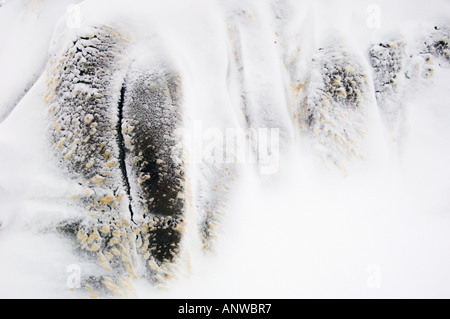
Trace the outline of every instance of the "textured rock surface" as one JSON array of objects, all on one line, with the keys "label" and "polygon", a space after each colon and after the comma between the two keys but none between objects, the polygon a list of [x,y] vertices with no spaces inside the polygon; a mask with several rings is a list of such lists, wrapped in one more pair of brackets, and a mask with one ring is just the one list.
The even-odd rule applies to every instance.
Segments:
[{"label": "textured rock surface", "polygon": [[349,52],[343,46],[333,46],[326,48],[321,48],[313,57],[310,76],[304,90],[305,99],[299,103],[298,118],[300,128],[311,136],[315,143],[315,148],[321,158],[332,163],[341,168],[343,159],[363,156],[361,148],[365,133],[365,125],[367,118],[366,105],[368,88],[367,75]]},{"label": "textured rock surface", "polygon": [[431,39],[425,43],[427,48],[427,51],[435,57],[439,57],[447,61],[450,61],[449,39],[450,35],[450,28],[447,26],[435,26],[434,30],[431,35]]},{"label": "textured rock surface", "polygon": [[123,111],[124,120],[122,124],[122,132],[124,139],[128,177],[131,188],[133,212],[133,216],[139,216],[138,247],[151,271],[156,271],[158,267],[167,262],[173,262],[180,250],[183,229],[185,208],[185,169],[183,143],[182,137],[177,134],[182,124],[182,105],[181,78],[169,67],[160,65],[148,70],[137,70],[129,72],[133,79],[127,80]]},{"label": "textured rock surface", "polygon": [[[61,56],[52,56],[47,71],[47,90],[45,101],[48,105],[49,123],[48,130],[51,146],[55,152],[56,161],[64,173],[79,184],[83,190],[72,196],[77,205],[86,209],[85,217],[81,220],[70,221],[65,225],[61,225],[59,229],[71,235],[75,235],[81,249],[91,258],[97,259],[101,266],[111,272],[111,276],[117,278],[124,275],[135,276],[133,265],[133,249],[135,245],[134,233],[128,207],[128,191],[120,165],[120,148],[118,144],[118,131],[120,127],[120,120],[118,112],[118,104],[120,100],[120,86],[123,81],[123,69],[125,65],[122,58],[128,43],[127,36],[119,30],[104,26],[91,29],[81,35],[64,50]],[[95,278],[94,283],[99,281],[112,290],[118,290],[118,284],[110,277]]]},{"label": "textured rock surface", "polygon": [[106,26],[93,29],[78,36],[62,54],[51,59],[47,72],[47,93],[44,100],[49,106],[49,123],[48,130],[50,143],[61,171],[79,184],[85,190],[73,196],[74,205],[85,207],[86,217],[79,220],[71,220],[57,228],[64,233],[76,236],[81,248],[89,258],[97,258],[99,264],[111,272],[111,276],[86,280],[90,286],[98,290],[100,281],[107,288],[116,292],[123,288],[124,275],[134,277],[140,259],[146,266],[146,276],[153,280],[161,281],[170,275],[169,267],[179,254],[184,227],[185,199],[184,153],[182,136],[177,133],[182,124],[182,93],[180,76],[168,66],[158,65],[149,70],[130,69],[127,60],[123,57],[129,44],[128,36],[122,31]]}]

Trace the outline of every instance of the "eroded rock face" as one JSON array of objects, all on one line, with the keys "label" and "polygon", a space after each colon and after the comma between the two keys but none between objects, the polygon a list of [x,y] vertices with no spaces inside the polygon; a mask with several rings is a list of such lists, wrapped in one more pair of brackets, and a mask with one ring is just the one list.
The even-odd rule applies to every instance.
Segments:
[{"label": "eroded rock face", "polygon": [[60,172],[79,184],[80,192],[73,196],[73,204],[86,210],[84,217],[61,224],[57,229],[70,237],[75,237],[78,243],[78,250],[89,259],[94,260],[107,271],[107,275],[92,275],[84,281],[93,290],[106,288],[115,292],[128,289],[126,278],[136,278],[136,269],[143,263],[146,270],[144,275],[153,281],[161,282],[171,275],[170,266],[175,263],[180,253],[184,229],[186,197],[185,166],[183,140],[179,133],[183,121],[181,77],[171,65],[160,63],[148,69],[135,68],[125,57],[129,44],[128,34],[119,29],[103,26],[83,32],[67,48],[62,48],[60,56],[56,55],[51,59],[47,71],[47,92],[45,100],[49,107],[48,137]]},{"label": "eroded rock face", "polygon": [[[62,49],[62,53],[51,58],[47,72],[47,92],[45,100],[49,107],[49,122],[48,131],[50,143],[61,171],[80,185],[80,192],[72,197],[77,206],[86,209],[85,217],[79,220],[69,221],[66,225],[62,225],[58,228],[71,235],[75,235],[82,252],[92,259],[96,259],[101,266],[111,272],[111,277],[135,276],[133,265],[135,238],[131,217],[128,210],[128,187],[124,181],[125,177],[120,166],[121,153],[118,134],[121,125],[118,110],[120,98],[120,87],[123,81],[123,70],[126,66],[123,59],[128,43],[127,35],[119,30],[104,26],[87,30],[67,47]],[[102,277],[94,280],[93,285],[101,282],[113,289],[117,285],[110,277]]]},{"label": "eroded rock face", "polygon": [[370,61],[375,73],[375,90],[378,100],[381,102],[385,94],[394,93],[396,92],[398,87],[397,84],[399,76],[403,70],[403,62],[405,54],[404,50],[405,44],[402,41],[396,42],[381,43],[372,47],[369,51]]},{"label": "eroded rock face", "polygon": [[430,38],[430,40],[425,42],[428,52],[434,56],[439,57],[447,61],[450,61],[449,36],[450,38],[450,28],[446,26],[435,26]]},{"label": "eroded rock face", "polygon": [[406,54],[405,50],[406,44],[402,41],[391,41],[372,46],[369,50],[369,57],[370,63],[373,69],[374,86],[377,103],[383,117],[386,121],[388,125],[393,126],[405,110],[402,101],[402,88],[405,78],[405,66]]},{"label": "eroded rock face", "polygon": [[367,120],[367,114],[366,110],[368,87],[367,75],[361,66],[356,60],[345,48],[338,45],[319,49],[313,57],[311,70],[311,74],[305,86],[304,99],[300,102],[298,119],[301,129],[309,134],[315,142],[315,148],[321,158],[343,168],[342,163],[343,159],[362,156],[361,146],[365,133],[365,124]]},{"label": "eroded rock face", "polygon": [[[420,76],[423,78],[433,78],[436,68],[443,67],[448,68],[450,65],[449,41],[450,33],[450,28],[446,26],[435,26],[430,32],[429,36],[423,39],[423,44],[417,54],[417,59],[421,58],[421,64],[417,63],[416,69],[417,67]],[[414,70],[411,71],[414,75]]]},{"label": "eroded rock face", "polygon": [[437,67],[448,67],[449,58],[448,39],[450,32],[447,26],[436,26],[432,29],[426,30],[422,36],[416,39],[416,43],[408,43],[401,39],[386,41],[372,46],[369,50],[368,58],[372,69],[375,94],[377,101],[377,105],[386,124],[392,131],[397,131],[396,137],[404,132],[404,123],[406,115],[405,102],[405,87],[410,86],[416,87],[419,82],[426,81],[433,78]]},{"label": "eroded rock face", "polygon": [[[96,263],[103,271],[90,272],[83,280],[88,289],[105,289],[115,292],[127,291],[130,279],[143,276],[154,282],[162,282],[173,275],[172,266],[176,265],[183,251],[186,225],[195,223],[205,250],[211,250],[230,189],[239,175],[235,165],[228,163],[224,164],[202,163],[197,176],[188,176],[187,150],[181,132],[185,125],[184,82],[186,78],[168,58],[159,58],[148,63],[135,63],[129,59],[130,35],[118,27],[101,26],[80,30],[71,43],[62,43],[51,58],[47,70],[47,90],[44,101],[48,106],[48,141],[60,173],[78,185],[78,193],[73,196],[72,205],[84,210],[83,214],[58,226],[58,230],[72,238],[80,255]],[[293,91],[295,97],[293,105],[285,107],[294,131],[311,142],[316,156],[346,172],[344,161],[363,160],[370,96],[374,97],[381,112],[393,121],[398,119],[402,110],[401,97],[403,82],[408,80],[411,60],[406,53],[407,44],[400,40],[383,42],[372,46],[368,52],[369,68],[342,43],[333,43],[313,51],[311,56],[303,57],[300,47],[294,51],[294,57],[282,66],[287,75],[286,92]],[[247,97],[259,95],[258,87],[246,88],[252,79],[242,56],[241,30],[237,23],[228,27],[230,46],[232,53],[227,81],[237,81],[238,96],[231,99],[240,103],[236,116],[248,129],[259,122],[270,123],[271,110],[277,109],[270,100],[262,109],[255,104],[249,110]],[[439,64],[448,62],[448,27],[435,29],[417,56],[421,60],[425,79],[431,77],[435,58]],[[188,220],[189,200],[198,211],[198,220]],[[193,179],[198,190],[193,200],[188,182]],[[253,16],[241,14],[246,23],[251,23]],[[304,65],[309,65],[302,79]],[[289,39],[278,35],[277,39]]]},{"label": "eroded rock face", "polygon": [[168,262],[173,262],[180,250],[183,229],[186,200],[185,195],[186,190],[184,157],[182,136],[177,133],[182,125],[182,92],[180,76],[168,66],[160,65],[152,69],[131,71],[130,78],[126,83],[126,92],[124,98],[122,132],[124,137],[125,155],[129,182],[131,187],[133,214],[139,215],[138,249],[142,254],[150,267],[150,271],[155,271],[155,267]]}]

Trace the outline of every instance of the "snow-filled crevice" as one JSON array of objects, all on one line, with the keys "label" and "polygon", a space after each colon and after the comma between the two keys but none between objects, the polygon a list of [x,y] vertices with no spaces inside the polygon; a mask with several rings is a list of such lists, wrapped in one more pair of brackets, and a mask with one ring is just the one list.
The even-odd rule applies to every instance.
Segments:
[{"label": "snow-filled crevice", "polygon": [[126,156],[126,151],[124,137],[122,132],[123,114],[123,110],[126,91],[126,87],[124,82],[121,88],[120,93],[120,98],[118,104],[118,112],[117,135],[117,139],[119,151],[118,155],[119,155],[118,159],[120,171],[122,172],[122,176],[126,194],[129,199],[129,210],[131,219],[133,222],[133,214],[132,199],[130,191],[130,182],[129,182],[125,158]]}]

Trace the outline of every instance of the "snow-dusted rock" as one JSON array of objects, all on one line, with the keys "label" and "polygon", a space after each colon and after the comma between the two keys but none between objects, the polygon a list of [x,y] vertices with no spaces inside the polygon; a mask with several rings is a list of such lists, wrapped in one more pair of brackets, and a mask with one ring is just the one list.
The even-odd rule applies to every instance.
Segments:
[{"label": "snow-dusted rock", "polygon": [[[81,265],[81,287],[91,295],[133,296],[134,286],[179,283],[172,279],[182,273],[212,279],[186,285],[219,290],[230,281],[250,280],[255,290],[272,291],[259,285],[262,277],[276,287],[281,283],[299,288],[324,260],[343,262],[340,256],[356,252],[364,255],[374,242],[360,234],[372,231],[374,237],[394,231],[388,228],[400,208],[411,209],[414,205],[403,206],[407,196],[413,197],[418,210],[426,206],[447,207],[446,199],[427,200],[446,192],[446,169],[433,182],[437,190],[416,186],[424,169],[403,168],[406,172],[391,196],[391,172],[382,171],[395,156],[420,164],[421,154],[407,142],[416,141],[435,154],[445,154],[446,124],[447,111],[439,108],[447,102],[429,95],[446,96],[442,89],[448,73],[448,27],[442,25],[405,35],[401,32],[386,34],[368,29],[365,13],[347,13],[344,5],[309,4],[293,1],[177,1],[132,1],[87,1],[54,11],[46,39],[52,38],[48,58],[36,50],[36,64],[47,61],[44,74],[33,80],[34,69],[10,71],[23,63],[13,60],[7,76],[0,75],[5,88],[0,100],[0,149],[2,153],[0,201],[0,246],[8,257],[15,254],[1,240],[20,229],[48,242],[37,247],[38,255],[53,257],[51,249],[61,250],[63,268],[51,268],[63,289],[66,264]],[[9,2],[0,9],[0,13],[25,10],[32,26],[50,8],[37,2],[22,1],[10,6]],[[263,176],[261,152],[277,159],[272,175]],[[261,143],[259,129],[279,132],[271,145]],[[237,161],[240,146],[227,143],[235,139],[244,142],[248,157]],[[28,240],[13,241],[24,255],[33,255],[23,247],[33,244]],[[399,138],[410,153],[392,151]],[[22,44],[14,38],[1,30],[4,42]],[[361,166],[375,181],[362,182]],[[377,184],[379,171],[389,176],[381,187]],[[398,217],[401,235],[411,236]],[[216,250],[218,254],[205,262],[204,254]],[[356,263],[359,268],[370,258],[359,258]],[[394,205],[391,211],[381,203],[386,200]],[[388,242],[379,253],[390,261],[393,257],[384,255]],[[388,223],[375,219],[385,212]],[[241,136],[228,136],[229,131],[240,132]],[[346,252],[343,242],[354,249]]]}]

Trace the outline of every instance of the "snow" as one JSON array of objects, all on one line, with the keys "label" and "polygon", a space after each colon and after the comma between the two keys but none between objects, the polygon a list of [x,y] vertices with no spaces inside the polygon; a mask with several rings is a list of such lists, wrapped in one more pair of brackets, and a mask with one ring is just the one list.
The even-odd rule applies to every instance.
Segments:
[{"label": "snow", "polygon": [[2,62],[2,71],[0,77],[0,84],[3,89],[0,98],[0,122],[4,120],[14,107],[27,92],[36,81],[43,71],[45,67],[49,45],[54,26],[60,15],[64,13],[69,2],[68,0],[59,1],[5,1],[0,11],[0,43],[2,43],[2,50],[0,50],[0,59]]},{"label": "snow", "polygon": [[[80,219],[91,221],[80,198],[100,196],[105,204],[115,200],[113,189],[79,184],[84,178],[59,169],[55,162],[60,147],[71,162],[78,160],[76,146],[59,137],[52,142],[48,135],[57,131],[50,124],[49,106],[64,111],[65,101],[75,101],[74,90],[55,97],[48,92],[49,61],[55,57],[86,64],[86,54],[96,54],[95,48],[103,44],[82,38],[77,49],[73,41],[106,24],[130,40],[114,67],[118,70],[110,87],[100,91],[84,82],[82,75],[68,72],[66,80],[76,90],[102,99],[101,92],[112,95],[111,100],[95,113],[80,112],[79,125],[89,126],[94,137],[108,132],[99,128],[105,120],[117,121],[116,114],[103,113],[116,104],[128,64],[137,71],[167,65],[181,77],[183,96],[181,101],[186,141],[199,131],[225,133],[227,128],[280,128],[279,170],[275,174],[261,175],[255,163],[217,165],[186,160],[186,178],[179,186],[193,192],[186,205],[184,238],[179,263],[163,289],[144,278],[145,267],[137,263],[137,278],[120,282],[128,295],[141,298],[362,298],[450,298],[450,199],[450,131],[448,37],[449,1],[441,0],[426,5],[418,1],[268,1],[221,1],[191,0],[150,1],[86,0],[75,4],[70,0],[0,1],[0,215],[0,298],[85,298],[99,294],[82,288],[68,289],[72,269],[80,269],[82,276],[108,276],[107,251],[101,252],[98,262],[84,258],[73,249],[78,244],[52,230],[66,221]],[[132,181],[132,197],[137,197],[139,184],[153,177],[132,173],[143,179]],[[329,83],[327,73],[335,70],[349,77]],[[127,122],[125,138],[133,136],[140,127]],[[113,171],[110,180],[117,179],[118,171],[109,159],[105,169]],[[162,137],[177,146],[177,135],[169,132]],[[116,279],[103,279],[104,285],[115,291]],[[99,170],[99,161],[91,161],[85,171]],[[307,124],[311,114],[324,122],[311,126]],[[447,40],[447,52],[432,44]],[[215,215],[206,211],[217,204],[222,209]],[[139,71],[129,72],[130,81],[139,79]],[[312,107],[302,118],[302,102]],[[172,119],[163,117],[163,127],[170,127]],[[178,166],[182,161],[177,153],[172,159]],[[337,105],[328,111],[320,103]],[[361,98],[347,99],[360,90]],[[156,164],[165,166],[165,159],[157,159]],[[91,248],[97,252],[101,247],[94,243]],[[149,269],[159,269],[153,262]],[[379,44],[396,44],[387,48]],[[335,89],[336,95],[325,95]],[[119,151],[113,148],[112,157]]]}]

